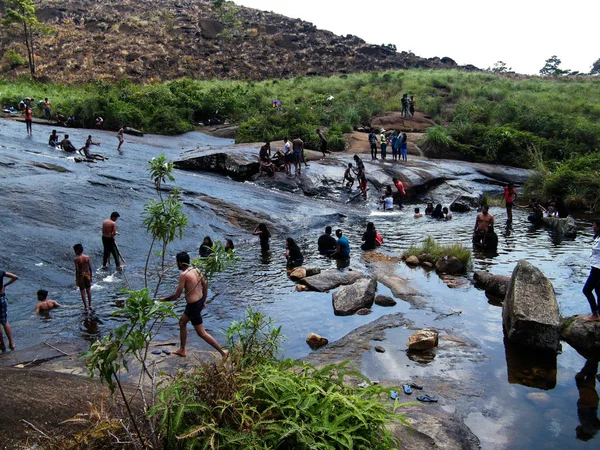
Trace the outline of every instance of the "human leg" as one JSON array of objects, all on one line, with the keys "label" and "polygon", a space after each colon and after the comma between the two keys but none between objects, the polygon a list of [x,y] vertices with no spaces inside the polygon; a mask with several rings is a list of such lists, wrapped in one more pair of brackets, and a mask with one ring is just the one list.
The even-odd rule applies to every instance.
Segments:
[{"label": "human leg", "polygon": [[102,268],[105,269],[109,262],[110,254],[114,245],[114,241],[112,238],[104,237],[103,235],[102,240],[104,253],[103,251],[103,263]]},{"label": "human leg", "polygon": [[184,313],[180,318],[179,322],[180,332],[180,348],[173,353],[177,355],[184,357],[187,355],[185,350],[187,341],[187,324],[189,320],[188,316]]},{"label": "human leg", "polygon": [[85,310],[87,307],[85,295],[85,289],[82,287],[80,287],[80,293],[82,301]]},{"label": "human leg", "polygon": [[118,269],[122,267],[121,262],[119,257],[119,253],[117,247],[115,242],[114,244],[114,238],[113,241],[113,245],[111,251],[111,253],[114,259],[116,267]]},{"label": "human leg", "polygon": [[[583,293],[586,297],[589,303],[591,308],[592,316],[598,316],[597,319],[600,320],[600,315],[599,317],[600,309],[600,269],[593,267],[592,268],[585,284],[583,288]],[[594,318],[590,316],[589,320],[593,320]],[[594,296],[594,292],[596,293],[596,297]]]},{"label": "human leg", "polygon": [[91,310],[92,306],[92,301],[91,288],[87,286],[86,291],[88,302],[88,306]]},{"label": "human leg", "polygon": [[507,202],[506,205],[507,219],[508,221],[512,221],[512,206],[513,206],[512,202]]},{"label": "human leg", "polygon": [[15,347],[12,336],[12,331],[9,323],[7,320],[7,322],[3,324],[4,330],[8,340],[9,348],[14,351]]},{"label": "human leg", "polygon": [[216,340],[204,329],[203,324],[199,324],[194,326],[195,329],[199,337],[201,338],[210,345],[218,351],[223,357],[227,356],[227,351],[223,350]]}]

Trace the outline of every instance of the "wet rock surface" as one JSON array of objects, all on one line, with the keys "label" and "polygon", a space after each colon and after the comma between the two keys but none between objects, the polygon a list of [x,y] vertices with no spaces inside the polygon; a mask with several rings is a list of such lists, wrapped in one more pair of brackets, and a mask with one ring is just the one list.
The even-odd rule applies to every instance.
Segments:
[{"label": "wet rock surface", "polygon": [[600,322],[586,321],[586,315],[579,315],[566,318],[561,321],[561,338],[578,351],[584,357],[600,359]]},{"label": "wet rock surface", "polygon": [[373,304],[375,298],[375,294],[377,290],[377,280],[374,278],[362,278],[349,285],[341,287],[340,289],[333,293],[332,298],[334,313],[341,316],[350,315],[363,308],[370,308]]},{"label": "wet rock surface", "polygon": [[486,294],[500,301],[504,300],[510,281],[510,277],[502,275],[495,275],[485,271],[475,271],[473,277],[476,283],[476,287],[484,289]]},{"label": "wet rock surface", "polygon": [[330,269],[310,277],[300,280],[301,284],[306,285],[309,289],[321,292],[326,292],[336,288],[342,285],[347,285],[353,283],[359,279],[364,277],[365,275],[359,272],[351,271],[341,272],[336,270]]},{"label": "wet rock surface", "polygon": [[443,273],[447,274],[452,275],[462,274],[466,272],[466,267],[459,259],[451,255],[447,255],[442,257],[437,261],[436,265],[436,269],[439,273]]},{"label": "wet rock surface", "polygon": [[409,337],[409,341],[406,344],[409,350],[416,351],[428,350],[438,346],[439,339],[439,335],[438,331],[430,329],[423,329],[413,334]]},{"label": "wet rock surface", "polygon": [[503,326],[505,334],[512,343],[551,352],[557,352],[559,348],[559,342],[560,332],[559,311],[553,287],[549,280],[536,267],[524,260],[520,260],[513,272],[503,306]]}]

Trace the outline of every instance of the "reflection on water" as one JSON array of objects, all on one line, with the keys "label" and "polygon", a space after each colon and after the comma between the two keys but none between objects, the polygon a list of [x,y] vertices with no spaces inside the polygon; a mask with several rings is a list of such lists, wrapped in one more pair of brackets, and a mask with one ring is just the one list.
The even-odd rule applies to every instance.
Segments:
[{"label": "reflection on water", "polygon": [[598,417],[598,411],[599,397],[596,388],[596,377],[598,373],[598,361],[589,359],[585,364],[581,371],[575,377],[576,384],[579,394],[579,398],[577,402],[577,412],[580,424],[576,429],[577,440],[588,441],[594,437],[600,429],[600,420]]},{"label": "reflection on water", "polygon": [[557,382],[557,358],[556,354],[526,349],[515,345],[505,339],[504,342],[506,354],[506,361],[508,378],[508,382],[512,384],[519,384],[530,387],[546,390],[555,389]]}]

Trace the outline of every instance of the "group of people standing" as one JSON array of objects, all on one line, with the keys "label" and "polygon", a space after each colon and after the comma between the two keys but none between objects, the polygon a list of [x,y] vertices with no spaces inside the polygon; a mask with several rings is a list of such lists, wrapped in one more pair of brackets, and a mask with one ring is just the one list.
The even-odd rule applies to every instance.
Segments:
[{"label": "group of people standing", "polygon": [[387,157],[387,153],[388,147],[391,148],[392,154],[392,158],[395,162],[400,157],[402,161],[407,161],[407,133],[394,130],[389,134],[384,128],[381,128],[379,132],[379,138],[375,132],[375,129],[371,129],[368,138],[372,160],[377,160],[378,148],[378,144],[380,144],[381,154],[381,158],[384,162]]}]

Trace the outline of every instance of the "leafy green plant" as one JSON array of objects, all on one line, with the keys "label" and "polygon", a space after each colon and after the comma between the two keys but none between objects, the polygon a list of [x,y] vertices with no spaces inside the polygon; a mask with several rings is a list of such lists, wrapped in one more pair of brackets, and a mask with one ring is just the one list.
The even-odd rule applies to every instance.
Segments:
[{"label": "leafy green plant", "polygon": [[417,256],[423,254],[427,254],[432,258],[435,264],[441,258],[448,255],[454,256],[462,262],[467,267],[471,261],[472,255],[471,249],[468,248],[459,243],[455,243],[448,245],[439,244],[435,239],[429,236],[419,245],[412,244],[408,249],[404,251],[403,256],[405,258],[409,256]]},{"label": "leafy green plant", "polygon": [[3,56],[3,63],[7,65],[11,69],[25,65],[27,62],[17,51],[13,49],[9,49]]},{"label": "leafy green plant", "polygon": [[378,385],[355,389],[345,380],[349,377],[365,379],[361,374],[349,368],[349,363],[333,364],[321,368],[291,360],[277,361],[276,356],[280,338],[280,329],[273,326],[272,322],[260,313],[249,310],[245,320],[231,325],[227,333],[231,350],[227,359],[206,363],[186,374],[179,374],[158,393],[157,403],[152,413],[159,421],[168,448],[236,449],[241,448],[266,449],[304,449],[319,448],[352,449],[397,449],[398,442],[386,427],[393,422],[407,423],[405,417],[394,413],[399,405],[397,399],[391,411],[384,401],[391,391]]}]

